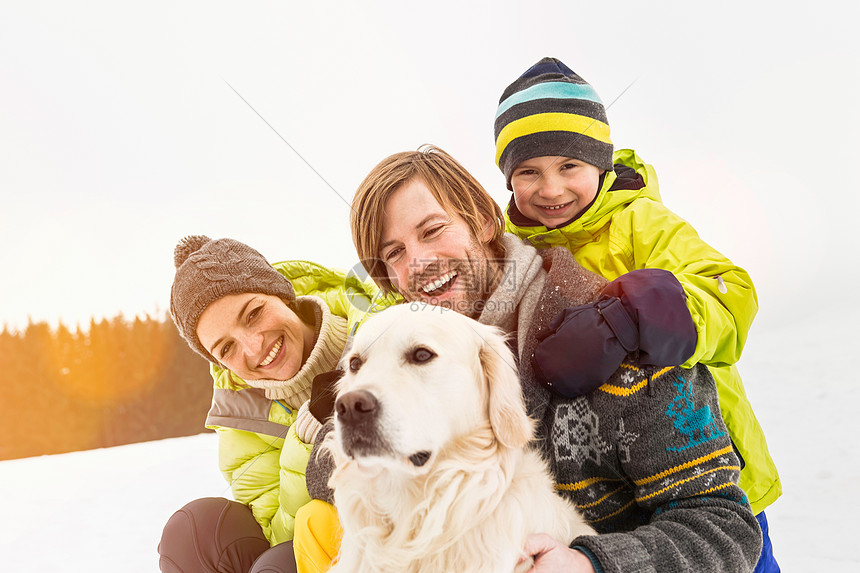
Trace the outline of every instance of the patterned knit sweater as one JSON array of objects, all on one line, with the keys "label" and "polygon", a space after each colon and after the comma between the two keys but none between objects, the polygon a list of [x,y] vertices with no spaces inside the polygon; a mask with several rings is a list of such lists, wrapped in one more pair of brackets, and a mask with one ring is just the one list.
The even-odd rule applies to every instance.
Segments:
[{"label": "patterned knit sweater", "polygon": [[[715,382],[706,367],[700,365],[691,369],[643,367],[632,354],[606,384],[588,395],[570,400],[550,392],[536,378],[532,359],[539,336],[561,310],[593,301],[605,280],[581,268],[566,249],[556,248],[538,252],[509,235],[504,238],[508,250],[506,280],[488,300],[479,321],[499,326],[517,335],[520,374],[530,414],[540,422],[537,444],[550,464],[559,492],[576,504],[600,535],[576,538],[573,545],[592,553],[606,573],[753,571],[761,545],[761,533],[743,491],[737,485],[741,468],[720,415]],[[501,302],[516,300],[516,313]]]}]

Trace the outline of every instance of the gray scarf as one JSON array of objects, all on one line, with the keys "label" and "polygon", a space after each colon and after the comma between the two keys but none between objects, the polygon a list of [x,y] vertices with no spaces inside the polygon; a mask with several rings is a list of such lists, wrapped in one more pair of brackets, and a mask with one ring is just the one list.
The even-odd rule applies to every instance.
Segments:
[{"label": "gray scarf", "polygon": [[502,236],[507,253],[501,283],[488,299],[484,310],[478,318],[479,322],[496,326],[509,333],[516,333],[519,373],[528,412],[534,419],[543,420],[552,395],[535,376],[533,365],[534,350],[548,324],[564,309],[581,305],[594,301],[608,281],[602,277],[584,269],[576,262],[571,253],[561,248],[553,248],[539,251],[512,234]]}]

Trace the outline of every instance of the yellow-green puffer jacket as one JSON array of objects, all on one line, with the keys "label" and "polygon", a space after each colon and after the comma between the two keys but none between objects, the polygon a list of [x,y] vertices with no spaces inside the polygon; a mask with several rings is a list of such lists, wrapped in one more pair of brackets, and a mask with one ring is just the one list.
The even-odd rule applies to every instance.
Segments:
[{"label": "yellow-green puffer jacket", "polygon": [[694,228],[663,205],[659,193],[656,173],[651,165],[646,164],[630,149],[615,151],[614,162],[632,168],[644,181],[644,187],[633,189],[617,188],[631,185],[616,184],[617,172],[606,173],[602,187],[594,202],[580,218],[560,229],[515,224],[511,218],[524,223],[512,203],[506,211],[506,229],[539,248],[561,246],[569,249],[582,266],[610,280],[635,269],[658,268],[673,272],[687,293],[687,304],[697,328],[698,340],[695,352],[683,366],[690,367],[698,361],[709,366],[717,382],[722,413],[735,445],[746,463],[739,482],[747,494],[754,512],[758,513],[778,498],[782,490],[776,467],[769,453],[763,432],[752,410],[735,364],[739,360],[752,321],[758,309],[757,294],[748,273],[701,240]]},{"label": "yellow-green puffer jacket", "polygon": [[[300,404],[290,404],[266,398],[264,390],[249,387],[233,373],[214,364],[210,369],[214,383],[213,401],[205,426],[216,431],[219,439],[219,468],[231,486],[233,499],[249,506],[272,546],[293,538],[295,512],[310,500],[305,483],[305,470],[312,445],[300,441],[293,426]],[[322,299],[333,314],[347,319],[351,332],[365,317],[390,304],[390,299],[383,298],[374,283],[306,261],[287,261],[272,265],[291,281],[297,296],[313,295]]]}]

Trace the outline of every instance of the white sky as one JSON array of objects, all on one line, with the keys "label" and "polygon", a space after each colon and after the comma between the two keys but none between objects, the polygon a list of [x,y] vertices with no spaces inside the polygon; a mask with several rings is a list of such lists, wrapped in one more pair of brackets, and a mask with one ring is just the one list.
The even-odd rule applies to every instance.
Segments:
[{"label": "white sky", "polygon": [[[298,257],[345,269],[357,263],[348,228],[348,200],[371,167],[388,154],[433,142],[456,156],[503,204],[509,197],[495,164],[491,122],[503,88],[542,56],[556,56],[590,82],[608,105],[630,87],[607,111],[616,147],[632,147],[658,170],[664,203],[695,225],[704,239],[750,271],[758,287],[761,308],[758,323],[777,325],[789,311],[811,312],[856,291],[858,179],[851,171],[859,152],[858,5],[853,2],[814,2],[800,7],[779,2],[709,4],[625,2],[428,2],[408,8],[401,2],[197,2],[154,0],[146,3],[33,1],[5,3],[0,22],[0,322],[17,328],[31,319],[89,323],[89,318],[165,311],[173,275],[172,250],[184,234],[232,237],[253,245],[272,261]],[[291,150],[224,82],[239,91],[299,154]]]}]

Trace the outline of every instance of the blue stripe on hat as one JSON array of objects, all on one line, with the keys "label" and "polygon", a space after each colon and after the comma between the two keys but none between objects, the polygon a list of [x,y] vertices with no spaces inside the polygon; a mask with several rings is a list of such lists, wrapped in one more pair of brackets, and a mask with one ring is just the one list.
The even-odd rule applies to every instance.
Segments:
[{"label": "blue stripe on hat", "polygon": [[588,84],[578,84],[566,82],[544,82],[515,93],[510,96],[500,104],[495,117],[497,118],[503,113],[515,105],[537,99],[579,99],[588,100],[602,105],[602,102],[594,89]]}]

